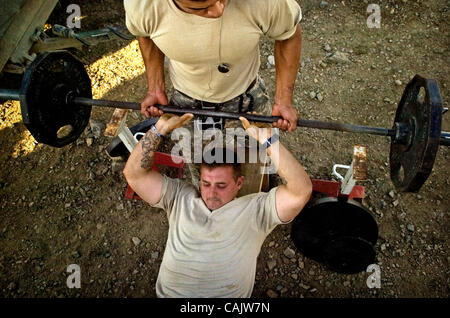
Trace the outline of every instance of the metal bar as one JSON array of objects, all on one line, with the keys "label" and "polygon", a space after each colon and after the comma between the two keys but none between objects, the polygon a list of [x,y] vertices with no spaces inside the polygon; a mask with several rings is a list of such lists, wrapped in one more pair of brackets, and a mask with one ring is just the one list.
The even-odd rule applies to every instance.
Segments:
[{"label": "metal bar", "polygon": [[[440,146],[450,146],[450,133],[443,132],[443,134],[441,134],[440,141]],[[447,138],[446,136],[447,134]]]},{"label": "metal bar", "polygon": [[[303,127],[338,131],[359,133],[363,133],[386,136],[395,136],[395,130],[383,128],[361,126],[337,122],[327,122],[312,120],[299,119],[297,123],[298,127]],[[282,117],[276,116],[265,116],[242,113],[231,113],[198,109],[183,109],[172,106],[168,106],[154,105],[163,111],[168,113],[179,114],[191,113],[197,115],[216,118],[220,118],[234,120],[238,120],[241,116],[246,118],[250,121],[269,123],[275,122]],[[85,98],[77,97],[72,100],[73,104],[86,105],[92,105],[140,110],[141,105],[137,103],[101,100],[96,100]]]},{"label": "metal bar", "polygon": [[93,99],[81,97],[76,97],[72,99],[67,102],[72,103],[78,105],[90,106],[92,105],[104,107],[119,108],[125,109],[140,110],[141,108],[140,104],[132,102],[113,101],[107,100]]},{"label": "metal bar", "polygon": [[126,26],[110,27],[104,29],[94,30],[84,32],[76,33],[70,28],[61,25],[55,24],[52,29],[53,34],[58,36],[66,38],[71,38],[75,39],[88,46],[95,44],[99,42],[108,41],[114,38],[120,38],[128,40],[135,39],[127,30]]},{"label": "metal bar", "polygon": [[339,122],[326,122],[314,120],[306,120],[298,119],[298,126],[305,127],[320,129],[332,130],[345,132],[362,133],[385,136],[391,136],[391,137],[395,136],[395,130],[391,129],[375,127],[361,126],[352,124],[348,124]]},{"label": "metal bar", "polygon": [[126,126],[122,126],[124,127],[120,127],[118,135],[119,137],[130,153],[132,152],[134,148],[137,144],[138,143],[135,139],[132,133],[128,127]]},{"label": "metal bar", "polygon": [[[299,127],[311,128],[329,130],[377,135],[395,137],[395,130],[391,129],[375,127],[362,126],[337,122],[327,122],[315,120],[311,120],[299,119],[297,123]],[[274,116],[265,116],[242,113],[231,113],[197,109],[182,109],[172,106],[167,106],[155,105],[164,112],[176,114],[180,114],[191,113],[200,116],[237,120],[242,116],[246,118],[250,121],[270,123],[275,122],[282,117]],[[75,97],[68,100],[68,103],[90,106],[93,105],[97,106],[137,110],[141,109],[140,103],[83,98],[85,97]],[[0,89],[0,100],[20,100],[20,93],[18,90]],[[446,146],[450,146],[450,132],[441,132],[440,145]]]},{"label": "metal bar", "polygon": [[0,89],[0,100],[19,100],[20,98],[20,93],[18,90],[4,89]]},{"label": "metal bar", "polygon": [[450,132],[445,132],[441,131],[441,138],[446,138],[450,139]]}]

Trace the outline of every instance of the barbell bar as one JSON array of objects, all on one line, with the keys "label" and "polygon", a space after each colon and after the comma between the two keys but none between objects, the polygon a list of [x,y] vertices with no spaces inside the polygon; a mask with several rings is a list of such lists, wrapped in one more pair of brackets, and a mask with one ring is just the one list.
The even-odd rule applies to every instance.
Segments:
[{"label": "barbell bar", "polygon": [[[400,128],[392,129],[377,127],[373,127],[357,125],[339,122],[314,120],[298,119],[297,126],[300,127],[347,132],[368,134],[393,137],[399,140]],[[164,112],[175,114],[181,114],[192,113],[193,115],[200,116],[226,119],[233,120],[239,120],[239,117],[244,116],[250,121],[266,123],[273,123],[282,117],[278,116],[266,116],[243,113],[234,113],[215,111],[200,109],[189,109],[172,106],[154,105]],[[139,103],[97,99],[79,97],[75,97],[68,94],[66,101],[68,105],[108,107],[135,110],[141,110],[141,106]],[[0,100],[20,100],[20,92],[17,90],[0,89]],[[440,145],[450,146],[450,132],[441,132]],[[404,127],[403,135],[408,133],[408,127]]]},{"label": "barbell bar", "polygon": [[[399,132],[402,128],[391,129],[378,127],[363,126],[333,121],[308,120],[304,119],[298,119],[297,124],[298,127],[337,131],[376,135],[381,136],[389,136],[401,140],[403,136],[409,133],[407,125],[403,127],[403,131]],[[180,115],[190,113],[197,116],[219,118],[233,120],[238,120],[242,116],[253,122],[272,123],[283,117],[277,116],[267,116],[244,113],[232,113],[199,109],[179,108],[175,106],[154,105],[159,109],[167,113],[178,114]],[[109,107],[136,110],[141,110],[141,104],[132,102],[128,102],[108,100],[94,99],[79,97],[68,97],[67,103],[74,105]],[[440,145],[450,146],[450,133],[446,132],[441,132]]]},{"label": "barbell bar", "polygon": [[[41,53],[26,70],[20,90],[0,90],[0,99],[20,100],[23,122],[37,141],[56,147],[62,147],[74,141],[81,135],[88,123],[92,106],[110,107],[137,110],[141,109],[140,103],[92,99],[91,82],[82,62],[66,51]],[[297,125],[301,127],[386,136],[391,137],[390,161],[391,179],[398,190],[411,192],[419,190],[431,172],[439,145],[450,146],[450,132],[441,132],[442,114],[442,102],[436,81],[416,75],[407,85],[397,109],[393,128],[385,128],[362,126],[338,122],[329,122],[314,120],[299,119]],[[199,116],[238,120],[241,115],[250,121],[270,123],[277,121],[281,117],[221,112],[201,109],[189,109],[158,105],[158,108],[167,113],[179,114],[192,113]],[[71,131],[63,137],[58,137],[58,130],[66,126],[71,126]]]},{"label": "barbell bar", "polygon": [[[276,116],[266,116],[243,113],[234,113],[215,111],[200,109],[189,109],[172,106],[155,105],[156,107],[164,112],[175,114],[181,114],[192,113],[193,115],[207,117],[219,118],[231,120],[238,120],[241,116],[245,117],[250,121],[268,123],[275,122],[282,117]],[[386,136],[395,136],[395,129],[389,129],[354,125],[337,122],[327,122],[315,120],[311,120],[299,119],[296,124],[300,127],[304,127],[329,130],[341,131],[346,132],[363,133]],[[141,108],[140,104],[131,102],[125,102],[106,100],[97,100],[80,97],[75,97],[68,101],[69,104],[80,105],[90,105],[106,107],[111,107],[136,110],[140,110]]]}]

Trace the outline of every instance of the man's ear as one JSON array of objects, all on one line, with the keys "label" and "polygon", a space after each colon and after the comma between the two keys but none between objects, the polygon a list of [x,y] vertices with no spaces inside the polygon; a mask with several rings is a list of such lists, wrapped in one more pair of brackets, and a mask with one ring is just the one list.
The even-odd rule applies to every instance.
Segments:
[{"label": "man's ear", "polygon": [[244,182],[244,178],[246,177],[243,176],[239,176],[241,177],[238,177],[236,184],[237,182],[237,186],[239,190],[242,188]]}]

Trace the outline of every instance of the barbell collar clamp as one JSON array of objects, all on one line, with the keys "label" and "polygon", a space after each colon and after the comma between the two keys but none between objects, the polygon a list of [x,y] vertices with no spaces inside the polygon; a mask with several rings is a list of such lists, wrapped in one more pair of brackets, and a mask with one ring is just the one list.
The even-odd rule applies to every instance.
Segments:
[{"label": "barbell collar clamp", "polygon": [[393,137],[393,142],[397,143],[402,144],[408,147],[411,143],[412,142],[412,138],[413,130],[410,124],[402,122],[395,122],[394,124],[395,134]]}]

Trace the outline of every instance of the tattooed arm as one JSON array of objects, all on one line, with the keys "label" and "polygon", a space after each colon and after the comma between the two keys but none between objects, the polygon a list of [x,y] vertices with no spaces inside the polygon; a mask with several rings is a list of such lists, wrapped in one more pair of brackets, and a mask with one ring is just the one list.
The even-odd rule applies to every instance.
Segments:
[{"label": "tattooed arm", "polygon": [[[130,155],[123,172],[126,179],[131,188],[145,201],[153,205],[159,202],[161,198],[161,193],[163,180],[163,176],[158,172],[152,170],[154,154],[162,140],[151,128],[141,139]],[[155,125],[157,131],[163,135],[167,135],[173,130],[186,124],[193,118],[193,114],[186,114],[180,117],[168,114],[163,114]]]}]

